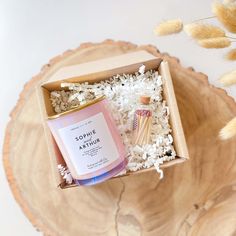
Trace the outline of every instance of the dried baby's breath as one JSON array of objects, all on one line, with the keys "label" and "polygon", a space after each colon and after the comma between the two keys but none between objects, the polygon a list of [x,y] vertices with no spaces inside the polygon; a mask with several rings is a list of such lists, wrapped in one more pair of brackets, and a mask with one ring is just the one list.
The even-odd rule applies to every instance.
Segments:
[{"label": "dried baby's breath", "polygon": [[233,71],[228,73],[227,73],[222,76],[221,75],[220,81],[224,86],[228,86],[232,85],[236,83],[236,70]]},{"label": "dried baby's breath", "polygon": [[199,40],[197,41],[199,45],[205,48],[223,48],[227,47],[231,45],[231,41],[228,38],[224,37],[219,37],[215,38],[212,38]]},{"label": "dried baby's breath", "polygon": [[228,30],[233,33],[236,33],[236,4],[234,3],[223,4],[218,2],[215,2],[213,5],[212,10],[214,14],[215,14],[217,18],[226,28]]},{"label": "dried baby's breath", "polygon": [[171,34],[178,33],[182,30],[183,26],[183,24],[181,20],[179,19],[173,19],[175,20],[171,20],[165,21],[161,23],[154,29],[154,33],[159,36],[167,35]]},{"label": "dried baby's breath", "polygon": [[236,117],[234,118],[226,124],[226,126],[221,129],[219,133],[219,135],[220,139],[225,140],[231,138],[236,135]]},{"label": "dried baby's breath", "polygon": [[226,54],[226,58],[229,60],[236,60],[236,48],[231,50]]},{"label": "dried baby's breath", "polygon": [[191,23],[193,24],[188,24],[184,26],[184,30],[187,34],[195,39],[205,39],[209,38],[224,37],[225,35],[225,31],[220,28],[219,27],[207,24],[197,23]]}]

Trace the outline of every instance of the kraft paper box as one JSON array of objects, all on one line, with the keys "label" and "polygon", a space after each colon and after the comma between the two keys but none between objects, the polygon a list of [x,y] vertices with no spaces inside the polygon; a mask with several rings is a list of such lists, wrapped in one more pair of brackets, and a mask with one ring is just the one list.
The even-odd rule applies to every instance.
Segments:
[{"label": "kraft paper box", "polygon": [[[145,70],[153,69],[158,70],[162,77],[163,81],[163,96],[167,103],[170,113],[170,124],[174,141],[174,146],[176,153],[176,158],[161,165],[161,168],[165,168],[185,161],[189,158],[188,151],[182,126],[173,86],[168,64],[167,62],[150,54],[145,51],[137,51],[134,52],[99,60],[81,64],[77,64],[69,66],[63,67],[52,74],[47,82],[40,85],[38,89],[40,108],[42,114],[45,133],[50,159],[52,166],[52,171],[56,181],[55,185],[65,188],[76,186],[75,184],[67,185],[59,173],[57,166],[63,162],[66,167],[66,165],[58,147],[54,140],[46,123],[47,118],[52,115],[56,114],[52,107],[50,99],[50,92],[54,90],[61,90],[61,82],[87,82],[92,83],[107,79],[117,74],[129,73],[130,74],[137,72],[141,65],[145,65]],[[119,177],[156,170],[153,166],[152,168],[144,169],[133,172],[129,172]]]}]

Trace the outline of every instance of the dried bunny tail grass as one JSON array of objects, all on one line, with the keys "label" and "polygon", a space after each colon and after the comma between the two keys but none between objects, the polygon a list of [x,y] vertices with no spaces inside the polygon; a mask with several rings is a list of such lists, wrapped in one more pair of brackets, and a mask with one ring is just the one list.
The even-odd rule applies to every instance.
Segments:
[{"label": "dried bunny tail grass", "polygon": [[226,124],[226,126],[221,129],[219,133],[219,136],[221,140],[226,140],[230,138],[231,138],[236,135],[236,117],[234,118]]},{"label": "dried bunny tail grass", "polygon": [[227,47],[231,45],[231,41],[228,38],[224,37],[218,37],[216,38],[202,39],[197,41],[199,45],[205,48],[223,48]]},{"label": "dried bunny tail grass", "polygon": [[236,3],[236,0],[224,0],[223,3],[226,4],[231,4]]},{"label": "dried bunny tail grass", "polygon": [[231,60],[236,60],[236,48],[231,50],[226,54],[225,58],[226,56],[226,59]]},{"label": "dried bunny tail grass", "polygon": [[236,70],[229,72],[225,74],[222,76],[221,75],[220,81],[224,86],[228,86],[232,85],[236,83]]},{"label": "dried bunny tail grass", "polygon": [[217,18],[226,28],[228,30],[233,33],[236,33],[236,4],[234,3],[224,4],[217,2],[216,1],[213,5],[212,10],[214,14],[215,14]]},{"label": "dried bunny tail grass", "polygon": [[187,34],[195,39],[202,39],[220,37],[224,37],[225,35],[225,31],[220,28],[219,27],[207,24],[197,23],[192,23],[184,26],[184,30]]},{"label": "dried bunny tail grass", "polygon": [[167,35],[170,34],[179,33],[183,28],[183,24],[181,20],[179,19],[173,19],[175,20],[171,20],[165,21],[161,23],[154,29],[154,33],[159,36]]}]

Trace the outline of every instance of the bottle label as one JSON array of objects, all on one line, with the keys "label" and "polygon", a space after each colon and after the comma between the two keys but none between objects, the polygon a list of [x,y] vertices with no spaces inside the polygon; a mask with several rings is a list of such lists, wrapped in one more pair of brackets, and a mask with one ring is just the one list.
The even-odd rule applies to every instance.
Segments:
[{"label": "bottle label", "polygon": [[64,144],[69,157],[78,175],[82,175],[89,174],[100,169],[105,167],[109,165],[115,161],[119,158],[119,154],[116,145],[110,132],[109,128],[103,114],[101,112],[84,120],[69,126],[62,128],[58,130],[60,136]]}]

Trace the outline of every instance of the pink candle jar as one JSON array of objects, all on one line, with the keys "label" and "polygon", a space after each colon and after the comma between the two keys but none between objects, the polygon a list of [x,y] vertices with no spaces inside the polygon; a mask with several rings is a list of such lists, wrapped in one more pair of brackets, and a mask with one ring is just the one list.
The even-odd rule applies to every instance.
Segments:
[{"label": "pink candle jar", "polygon": [[104,96],[95,99],[81,106],[57,115],[51,116],[47,122],[54,138],[75,181],[79,185],[90,185],[98,183],[110,178],[117,174],[126,167],[126,158],[125,148],[118,130],[107,106],[108,100]]}]

